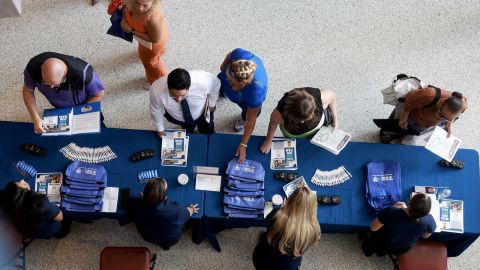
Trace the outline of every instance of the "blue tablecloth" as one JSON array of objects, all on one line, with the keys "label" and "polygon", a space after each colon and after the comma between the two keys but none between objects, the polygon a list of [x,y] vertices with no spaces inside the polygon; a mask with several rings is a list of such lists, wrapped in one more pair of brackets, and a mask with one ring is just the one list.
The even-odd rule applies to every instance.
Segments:
[{"label": "blue tablecloth", "polygon": [[[108,175],[108,186],[124,188],[129,188],[131,197],[138,196],[145,186],[137,181],[137,174],[142,171],[157,169],[160,175],[168,181],[168,200],[176,201],[181,205],[186,206],[191,203],[199,203],[200,212],[192,217],[199,220],[203,214],[204,191],[195,191],[195,184],[192,166],[204,166],[206,163],[208,138],[203,135],[190,134],[188,163],[188,167],[168,167],[160,165],[160,158],[161,140],[151,131],[130,130],[126,129],[103,128],[100,134],[91,134],[71,136],[55,136],[47,137],[34,134],[32,123],[0,122],[0,188],[5,186],[7,182],[17,179],[11,169],[14,162],[22,160],[33,166],[40,172],[63,172],[71,162],[58,151],[63,147],[72,142],[81,147],[92,147],[109,146],[118,158],[101,164],[106,168]],[[121,218],[125,211],[120,210],[116,213],[80,213],[70,212],[64,213],[70,218],[76,220],[80,219],[107,218]],[[20,146],[24,143],[33,143],[46,149],[48,154],[44,157],[38,157],[23,151]],[[152,158],[134,163],[129,162],[129,155],[144,149],[153,149],[156,155]],[[189,175],[190,180],[185,187],[177,183],[177,176],[182,173]],[[34,189],[34,179],[29,179],[29,183]]]},{"label": "blue tablecloth", "polygon": [[[433,239],[456,244],[449,246],[449,256],[457,256],[472,243],[480,233],[480,178],[478,153],[473,150],[462,149],[458,151],[455,158],[463,161],[465,165],[464,170],[458,170],[440,167],[438,163],[440,158],[424,148],[413,146],[350,142],[342,152],[336,156],[316,146],[310,144],[308,140],[297,139],[298,174],[304,176],[310,188],[317,191],[317,195],[338,195],[342,197],[343,203],[337,206],[318,205],[318,218],[323,232],[357,232],[368,228],[375,217],[369,210],[365,196],[366,164],[370,161],[396,161],[401,164],[403,196],[403,201],[407,202],[414,185],[448,186],[452,189],[452,199],[460,199],[464,201],[464,234],[442,233],[434,234]],[[208,160],[208,166],[217,166],[224,173],[228,161],[232,158],[241,139],[239,135],[223,134],[212,134],[209,139]],[[265,226],[264,219],[226,219],[222,206],[222,193],[207,192],[205,196],[205,221],[209,224],[222,222],[223,227],[238,227]],[[270,170],[270,154],[266,155],[261,154],[258,150],[265,137],[252,136],[247,149],[247,158],[261,162],[266,171],[265,178],[265,199],[269,201],[274,194],[285,196],[282,188],[285,182],[273,178],[275,171]],[[351,179],[340,185],[332,187],[318,187],[309,181],[317,168],[321,170],[332,170],[342,165],[353,175]],[[458,244],[467,244],[459,248]]]}]

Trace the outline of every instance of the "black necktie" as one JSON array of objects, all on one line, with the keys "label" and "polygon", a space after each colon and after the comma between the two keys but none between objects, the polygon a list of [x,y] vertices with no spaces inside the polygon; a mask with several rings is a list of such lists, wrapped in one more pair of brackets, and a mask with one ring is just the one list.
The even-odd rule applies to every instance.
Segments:
[{"label": "black necktie", "polygon": [[194,121],[191,114],[188,103],[185,97],[180,103],[181,103],[181,106],[185,122],[188,125],[194,124]]}]

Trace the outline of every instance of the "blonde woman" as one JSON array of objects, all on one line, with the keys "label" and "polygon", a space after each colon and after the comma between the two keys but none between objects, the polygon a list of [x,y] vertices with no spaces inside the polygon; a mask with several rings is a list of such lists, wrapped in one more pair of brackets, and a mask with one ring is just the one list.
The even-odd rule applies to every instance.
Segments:
[{"label": "blonde woman", "polygon": [[152,43],[152,49],[146,47],[140,44],[138,46],[138,53],[145,69],[147,79],[150,85],[156,80],[161,77],[167,75],[168,72],[161,58],[165,51],[168,38],[168,31],[167,24],[160,6],[160,0],[124,0],[126,6],[125,11],[121,25],[123,30],[128,33],[130,33],[144,40]]},{"label": "blonde woman", "polygon": [[263,143],[260,148],[260,151],[265,154],[269,153],[274,135],[277,128],[280,124],[280,129],[285,137],[294,138],[311,138],[323,126],[331,126],[335,128],[338,126],[337,105],[335,93],[331,90],[321,90],[317,88],[307,87],[294,89],[284,94],[271,114],[267,135]]},{"label": "blonde woman", "polygon": [[283,207],[275,209],[267,216],[267,232],[262,234],[252,256],[254,265],[257,270],[266,269],[280,269],[284,270],[293,269],[297,269],[301,266],[302,257],[306,250],[312,245],[317,243],[320,238],[320,226],[317,219],[317,199],[315,194],[307,187],[299,187],[295,191],[286,201]]}]

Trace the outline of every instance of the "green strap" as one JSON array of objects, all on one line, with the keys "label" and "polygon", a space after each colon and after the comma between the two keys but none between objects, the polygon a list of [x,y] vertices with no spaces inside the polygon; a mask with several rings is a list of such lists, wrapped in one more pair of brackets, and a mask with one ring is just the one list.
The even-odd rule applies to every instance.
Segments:
[{"label": "green strap", "polygon": [[288,132],[284,126],[284,124],[280,124],[280,129],[283,135],[288,138],[303,138],[305,139],[313,137],[315,134],[319,129],[317,128],[314,129],[306,132],[302,134],[295,135]]}]

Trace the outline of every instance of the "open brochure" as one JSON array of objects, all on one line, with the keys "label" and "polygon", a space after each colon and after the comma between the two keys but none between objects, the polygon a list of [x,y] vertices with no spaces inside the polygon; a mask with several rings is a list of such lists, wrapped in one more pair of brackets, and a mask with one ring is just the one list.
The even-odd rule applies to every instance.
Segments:
[{"label": "open brochure", "polygon": [[60,172],[52,172],[50,173],[37,173],[35,177],[35,193],[40,194],[46,195],[50,202],[59,206],[61,199],[60,190],[63,180],[63,174]]},{"label": "open brochure", "polygon": [[442,128],[437,126],[434,131],[426,145],[425,148],[449,162],[451,162],[456,153],[460,146],[461,140],[451,134],[447,139],[447,132]]},{"label": "open brochure", "polygon": [[285,193],[287,198],[299,187],[305,186],[308,187],[308,186],[303,176],[300,176],[300,177],[294,180],[283,186],[283,189]]},{"label": "open brochure", "polygon": [[350,140],[352,136],[350,134],[343,131],[337,128],[333,129],[333,127],[328,127],[322,126],[315,135],[310,141],[313,144],[323,148],[328,151],[336,155],[337,155],[343,150]]},{"label": "open brochure", "polygon": [[272,142],[271,153],[271,158],[270,169],[275,170],[297,170],[296,139],[282,139],[274,138]]},{"label": "open brochure", "polygon": [[161,164],[164,166],[180,166],[184,167],[187,166],[188,154],[189,137],[186,135],[186,131],[184,130],[166,129],[165,131],[166,135],[162,138],[161,155]]},{"label": "open brochure", "polygon": [[416,192],[411,192],[411,197],[420,192],[424,193],[431,198],[431,208],[430,213],[434,219],[437,226],[435,232],[441,232],[441,231],[457,233],[464,233],[463,212],[463,201],[459,200],[442,199],[440,202],[437,198],[437,194],[440,190],[440,188],[433,187],[427,186],[429,187],[416,186],[415,189]]},{"label": "open brochure", "polygon": [[43,117],[44,122],[47,127],[47,131],[41,134],[45,136],[72,135],[76,134],[93,133],[100,133],[101,120],[100,113],[101,107],[100,102],[93,102],[95,103],[86,104],[78,106],[65,108],[48,109],[44,110]]}]

